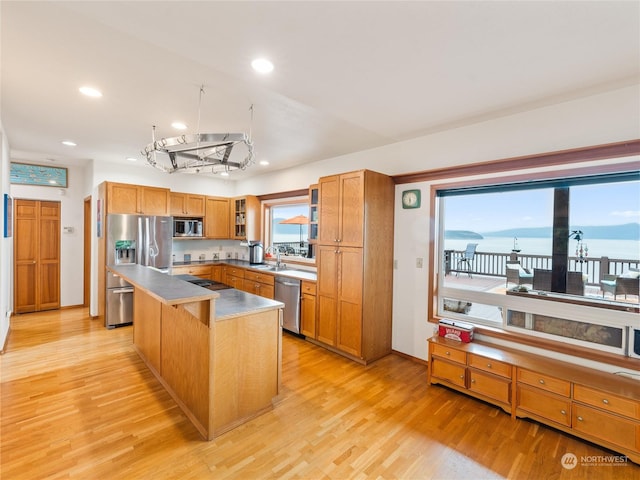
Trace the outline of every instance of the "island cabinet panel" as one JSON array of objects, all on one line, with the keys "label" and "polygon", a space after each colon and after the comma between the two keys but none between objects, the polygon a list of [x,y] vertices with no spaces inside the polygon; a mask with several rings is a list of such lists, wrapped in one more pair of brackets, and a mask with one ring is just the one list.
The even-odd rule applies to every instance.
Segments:
[{"label": "island cabinet panel", "polygon": [[216,435],[224,432],[272,407],[272,399],[278,394],[280,343],[279,316],[276,310],[250,314],[234,320],[215,322],[215,332],[213,348],[214,355],[213,359],[215,372],[213,387],[213,429]]},{"label": "island cabinet panel", "polygon": [[230,202],[228,198],[207,196],[205,202],[205,210],[204,225],[206,238],[213,239],[230,239]]},{"label": "island cabinet panel", "polygon": [[147,363],[157,374],[161,374],[161,317],[162,319],[161,305],[158,301],[143,290],[136,288],[135,293],[133,327],[133,342],[140,355],[144,358]]},{"label": "island cabinet panel", "polygon": [[463,343],[440,337],[434,337],[428,340],[429,348],[427,378],[428,384],[441,384],[498,406],[514,417],[527,417],[624,455],[636,463],[640,463],[640,388],[637,381],[621,376],[503,347],[494,346],[475,340],[470,343]]},{"label": "island cabinet panel", "polygon": [[316,301],[317,305],[316,340],[332,350],[365,364],[391,353],[391,328],[393,257],[393,211],[395,187],[391,178],[382,174],[366,170],[353,172],[320,178],[318,185],[318,210],[319,214],[316,262],[318,273]]},{"label": "island cabinet panel", "polygon": [[161,357],[162,361],[161,374],[163,379],[202,427],[208,429],[210,409],[209,400],[210,356],[210,331],[208,325],[204,322],[208,321],[208,310],[199,318],[194,313],[201,314],[202,302],[193,303],[174,306],[162,304],[162,319],[161,338],[162,352]]}]

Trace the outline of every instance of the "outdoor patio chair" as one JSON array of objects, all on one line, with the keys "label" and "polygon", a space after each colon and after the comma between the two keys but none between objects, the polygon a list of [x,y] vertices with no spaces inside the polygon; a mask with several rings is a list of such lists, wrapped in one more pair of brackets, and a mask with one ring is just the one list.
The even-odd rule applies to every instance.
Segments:
[{"label": "outdoor patio chair", "polygon": [[600,284],[603,296],[604,297],[607,292],[612,294],[615,300],[618,295],[625,295],[623,296],[631,295],[640,296],[640,270],[631,268],[626,272],[619,276],[615,275],[605,274],[603,280],[601,280]]},{"label": "outdoor patio chair", "polygon": [[[476,250],[478,243],[468,244],[462,257],[458,262],[456,268],[457,272],[456,275],[457,277],[460,271],[466,271],[471,278],[471,262],[474,258]],[[461,264],[465,268],[461,270]]]},{"label": "outdoor patio chair", "polygon": [[543,291],[551,291],[551,270],[534,268],[533,279],[533,289]]},{"label": "outdoor patio chair", "polygon": [[527,269],[523,267],[518,263],[511,263],[506,265],[506,287],[510,283],[514,283],[518,286],[525,285],[525,284],[532,285],[533,281],[533,274]]},{"label": "outdoor patio chair", "polygon": [[571,271],[567,273],[566,293],[569,294],[584,296],[585,292],[585,288],[587,277],[587,275],[577,271]]}]

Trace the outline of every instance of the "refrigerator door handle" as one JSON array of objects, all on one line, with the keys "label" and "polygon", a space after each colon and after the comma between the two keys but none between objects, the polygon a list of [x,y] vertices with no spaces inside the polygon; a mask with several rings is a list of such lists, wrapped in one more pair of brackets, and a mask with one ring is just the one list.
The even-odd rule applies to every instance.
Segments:
[{"label": "refrigerator door handle", "polygon": [[133,293],[135,289],[131,288],[122,288],[120,289],[116,289],[112,290],[112,293],[115,294],[120,294]]}]

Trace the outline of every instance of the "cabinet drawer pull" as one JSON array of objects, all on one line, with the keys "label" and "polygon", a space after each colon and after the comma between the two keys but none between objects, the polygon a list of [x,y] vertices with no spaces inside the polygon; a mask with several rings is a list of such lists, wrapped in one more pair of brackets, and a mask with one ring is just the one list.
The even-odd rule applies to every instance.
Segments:
[{"label": "cabinet drawer pull", "polygon": [[460,378],[463,379],[464,379],[464,375],[460,375]]},{"label": "cabinet drawer pull", "polygon": [[[477,380],[473,379],[472,378],[471,383],[476,383],[476,381]],[[462,376],[461,377],[462,379]]]},{"label": "cabinet drawer pull", "polygon": [[491,363],[488,363],[487,366],[487,368],[491,369],[492,367]]},{"label": "cabinet drawer pull", "polygon": [[539,383],[544,385],[545,383],[544,379],[540,379],[539,382]]},{"label": "cabinet drawer pull", "polygon": [[583,421],[584,420],[583,417],[579,416],[577,417],[578,421]]},{"label": "cabinet drawer pull", "polygon": [[563,409],[562,411],[561,409],[561,414],[564,415],[566,415],[566,411]]},{"label": "cabinet drawer pull", "polygon": [[444,353],[448,356],[451,354],[449,353],[451,352],[447,351]]},{"label": "cabinet drawer pull", "polygon": [[602,400],[605,405],[608,405],[609,403],[610,402],[606,399],[604,399]]}]

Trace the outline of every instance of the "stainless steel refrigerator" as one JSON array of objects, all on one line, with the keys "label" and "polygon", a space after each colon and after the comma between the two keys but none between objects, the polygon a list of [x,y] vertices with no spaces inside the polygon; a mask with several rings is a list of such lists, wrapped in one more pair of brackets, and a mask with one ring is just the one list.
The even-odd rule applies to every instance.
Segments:
[{"label": "stainless steel refrigerator", "polygon": [[[171,265],[172,251],[172,238],[173,232],[172,217],[127,215],[121,214],[108,214],[106,221],[106,265],[140,264],[167,272]],[[133,287],[119,277],[107,271],[106,276],[106,294],[105,327],[111,328],[132,323],[133,313]]]}]

